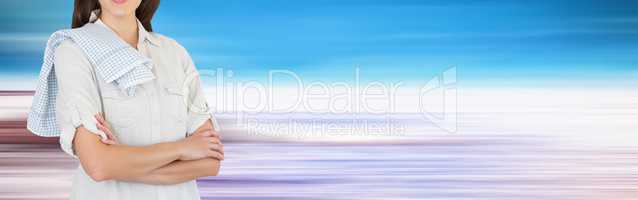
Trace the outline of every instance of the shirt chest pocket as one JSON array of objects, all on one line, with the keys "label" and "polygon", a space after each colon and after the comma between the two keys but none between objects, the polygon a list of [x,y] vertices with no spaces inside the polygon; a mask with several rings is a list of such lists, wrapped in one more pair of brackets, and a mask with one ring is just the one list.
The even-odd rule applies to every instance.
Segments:
[{"label": "shirt chest pocket", "polygon": [[140,99],[135,96],[129,96],[119,89],[114,86],[112,87],[104,87],[102,90],[103,111],[106,119],[112,127],[116,133],[119,132],[123,132],[125,128],[128,128],[134,125],[135,120],[143,110],[143,104],[138,103]]},{"label": "shirt chest pocket", "polygon": [[188,92],[183,89],[181,85],[175,84],[167,84],[162,87],[162,96],[163,94],[161,109],[162,114],[162,118],[166,119],[165,124],[168,131],[175,133],[179,133],[175,135],[176,138],[171,137],[171,139],[175,139],[184,138],[186,131],[188,114],[187,103]]}]

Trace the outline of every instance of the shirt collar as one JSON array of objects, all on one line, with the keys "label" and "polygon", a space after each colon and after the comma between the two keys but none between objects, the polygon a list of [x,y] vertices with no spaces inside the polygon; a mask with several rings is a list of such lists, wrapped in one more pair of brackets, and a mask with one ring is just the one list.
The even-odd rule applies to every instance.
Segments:
[{"label": "shirt collar", "polygon": [[[143,26],[139,20],[137,20],[138,30],[138,41],[147,41],[153,45],[158,46],[160,45],[155,37],[155,36],[148,32]],[[109,29],[109,30],[111,29],[98,18],[100,11],[99,9],[96,10],[92,11],[91,14],[89,21],[96,24],[101,25]]]}]

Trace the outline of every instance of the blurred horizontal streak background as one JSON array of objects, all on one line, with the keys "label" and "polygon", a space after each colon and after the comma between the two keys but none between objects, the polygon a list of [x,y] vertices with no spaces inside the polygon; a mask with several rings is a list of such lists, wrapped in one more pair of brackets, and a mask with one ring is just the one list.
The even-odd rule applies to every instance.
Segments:
[{"label": "blurred horizontal streak background", "polygon": [[[200,191],[204,199],[580,199],[634,199],[638,193],[638,149],[630,135],[637,126],[635,122],[636,110],[609,108],[619,102],[587,104],[574,110],[560,109],[548,111],[542,108],[560,108],[538,102],[527,105],[528,111],[520,112],[501,110],[486,112],[480,110],[459,115],[459,129],[457,133],[448,133],[422,119],[418,114],[393,114],[394,123],[402,124],[403,131],[395,134],[382,133],[366,134],[361,132],[348,134],[324,131],[316,133],[288,132],[276,129],[255,132],[254,126],[238,123],[232,114],[216,114],[223,128],[222,133],[226,141],[226,156],[220,176],[198,179]],[[30,136],[24,128],[24,119],[30,96],[11,96],[16,107],[3,107],[0,151],[0,199],[66,199],[70,187],[70,173],[79,164],[60,150],[55,138],[44,139]],[[285,125],[289,120],[322,119],[315,123],[353,123],[349,114],[323,116],[310,113],[291,113],[287,114],[262,114],[247,116],[261,120],[264,124],[279,120]],[[373,121],[386,117],[360,113],[357,118]],[[507,108],[518,103],[490,102]],[[481,108],[490,108],[488,104],[479,103]],[[586,109],[586,105],[599,106]],[[607,124],[599,121],[610,120]]]},{"label": "blurred horizontal streak background", "polygon": [[[441,140],[440,138],[425,142],[397,144],[369,144],[255,143],[227,143],[226,156],[220,176],[198,179],[200,192],[204,199],[633,199],[638,195],[637,148],[608,148],[558,145],[554,142],[536,138],[533,143],[519,137],[502,137],[486,137],[468,139],[458,138]],[[0,181],[0,199],[66,199],[70,187],[70,175],[77,162],[61,152],[56,145],[30,144],[1,144],[0,149],[0,173],[2,177]]]}]

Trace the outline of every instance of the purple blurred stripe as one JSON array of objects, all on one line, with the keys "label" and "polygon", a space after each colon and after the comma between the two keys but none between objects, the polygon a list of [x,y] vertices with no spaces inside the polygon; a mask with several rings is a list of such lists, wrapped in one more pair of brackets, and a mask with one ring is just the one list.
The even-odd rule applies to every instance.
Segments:
[{"label": "purple blurred stripe", "polygon": [[4,91],[0,90],[0,96],[32,96],[36,93],[35,92],[34,90],[18,90]]}]

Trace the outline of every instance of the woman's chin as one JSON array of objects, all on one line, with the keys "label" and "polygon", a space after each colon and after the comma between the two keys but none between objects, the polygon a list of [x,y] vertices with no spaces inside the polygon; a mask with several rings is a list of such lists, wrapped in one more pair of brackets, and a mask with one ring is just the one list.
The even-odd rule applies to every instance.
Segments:
[{"label": "woman's chin", "polygon": [[127,17],[133,15],[134,15],[134,11],[130,11],[126,9],[111,9],[113,10],[109,10],[107,13],[113,17],[118,18]]},{"label": "woman's chin", "polygon": [[100,0],[100,4],[102,8],[106,13],[111,15],[114,17],[122,17],[134,15],[137,8],[141,2],[141,0],[118,0],[120,1],[112,0]]}]

